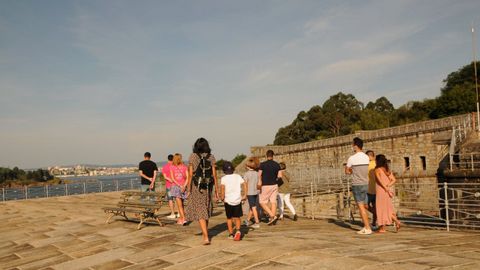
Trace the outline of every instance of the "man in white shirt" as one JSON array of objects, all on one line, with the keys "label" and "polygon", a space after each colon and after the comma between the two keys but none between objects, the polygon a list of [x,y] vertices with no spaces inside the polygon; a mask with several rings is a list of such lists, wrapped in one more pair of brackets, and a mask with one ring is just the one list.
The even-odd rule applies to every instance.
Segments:
[{"label": "man in white shirt", "polygon": [[356,153],[348,158],[347,164],[345,168],[345,174],[352,174],[352,191],[355,200],[358,206],[360,213],[364,226],[361,230],[356,233],[366,235],[372,234],[372,231],[369,222],[367,210],[368,208],[368,198],[367,194],[368,190],[368,181],[369,183],[368,175],[369,157],[362,151],[363,147],[363,142],[360,138],[356,137],[353,140],[353,151]]}]

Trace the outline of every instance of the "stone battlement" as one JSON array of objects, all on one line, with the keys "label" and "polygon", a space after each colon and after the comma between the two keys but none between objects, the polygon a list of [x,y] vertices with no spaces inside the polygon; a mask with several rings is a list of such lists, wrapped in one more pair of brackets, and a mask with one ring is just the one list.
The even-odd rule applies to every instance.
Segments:
[{"label": "stone battlement", "polygon": [[271,149],[277,154],[281,155],[314,150],[324,148],[328,148],[347,145],[350,146],[354,137],[361,137],[366,143],[374,141],[421,134],[426,133],[434,133],[444,131],[451,130],[455,127],[467,125],[470,123],[474,123],[472,114],[464,114],[461,115],[438,119],[418,122],[399,126],[369,131],[357,131],[353,134],[325,139],[309,142],[291,145],[281,146],[277,145],[259,146],[255,146],[251,147],[251,152],[253,156],[263,157],[267,150]]}]

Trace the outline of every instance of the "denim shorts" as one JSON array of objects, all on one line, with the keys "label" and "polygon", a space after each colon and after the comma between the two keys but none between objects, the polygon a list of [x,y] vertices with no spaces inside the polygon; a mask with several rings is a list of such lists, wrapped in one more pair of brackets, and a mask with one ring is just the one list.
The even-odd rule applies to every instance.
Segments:
[{"label": "denim shorts", "polygon": [[367,194],[368,190],[368,185],[353,185],[352,187],[352,191],[354,198],[357,203],[361,203],[367,205],[368,203],[368,198]]},{"label": "denim shorts", "polygon": [[257,207],[258,209],[259,205],[258,200],[258,195],[247,195],[247,199],[249,204],[249,208],[252,209],[252,207]]}]

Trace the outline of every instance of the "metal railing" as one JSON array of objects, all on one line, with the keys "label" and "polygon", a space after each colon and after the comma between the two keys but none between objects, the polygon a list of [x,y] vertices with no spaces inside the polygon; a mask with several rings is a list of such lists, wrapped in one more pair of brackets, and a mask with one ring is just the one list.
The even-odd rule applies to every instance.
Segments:
[{"label": "metal railing", "polygon": [[454,168],[453,167],[454,161],[454,157],[458,151],[462,144],[468,137],[469,132],[470,132],[474,129],[474,125],[472,123],[473,120],[463,119],[465,120],[452,128],[452,134],[450,143],[449,148],[449,156],[450,168],[451,172]]},{"label": "metal railing", "polygon": [[[474,183],[437,183],[437,179],[430,177],[397,177],[398,181],[395,185],[395,195],[393,201],[397,215],[404,223],[412,225],[442,228],[448,231],[452,229],[480,229],[480,182]],[[340,169],[299,169],[291,172],[292,196],[302,202],[296,206],[303,208],[304,216],[311,218],[325,218],[349,221],[361,220],[351,192],[351,178],[344,175]]]},{"label": "metal railing", "polygon": [[95,193],[128,190],[140,188],[140,178],[129,178],[131,179],[107,180],[88,182],[76,182],[63,184],[25,187],[15,188],[2,188],[1,201],[24,200],[26,199],[56,197],[61,196]]},{"label": "metal railing", "polygon": [[480,152],[473,152],[471,153],[459,153],[450,155],[450,171],[457,170],[470,170],[472,171],[480,169]]}]

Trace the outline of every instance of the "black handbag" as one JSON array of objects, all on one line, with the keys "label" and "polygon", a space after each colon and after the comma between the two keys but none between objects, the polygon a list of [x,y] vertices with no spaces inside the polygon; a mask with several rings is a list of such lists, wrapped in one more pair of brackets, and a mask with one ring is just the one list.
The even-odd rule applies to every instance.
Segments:
[{"label": "black handbag", "polygon": [[284,183],[283,179],[281,178],[277,178],[277,183],[278,187],[282,186]]}]

